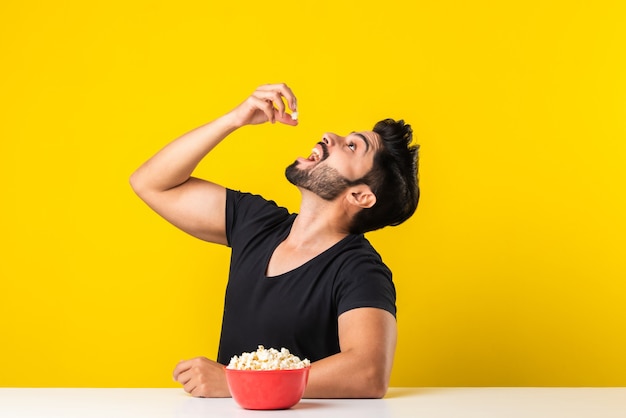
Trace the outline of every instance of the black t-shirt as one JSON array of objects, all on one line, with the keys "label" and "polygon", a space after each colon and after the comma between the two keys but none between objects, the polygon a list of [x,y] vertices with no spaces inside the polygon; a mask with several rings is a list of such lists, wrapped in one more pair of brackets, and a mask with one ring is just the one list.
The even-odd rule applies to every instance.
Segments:
[{"label": "black t-shirt", "polygon": [[337,319],[343,312],[360,307],[377,307],[396,315],[396,296],[391,274],[379,255],[363,235],[349,235],[324,252],[292,271],[273,277],[266,277],[266,268],[275,249],[288,235],[296,215],[257,195],[227,190],[226,217],[226,232],[228,243],[232,250],[229,280],[227,286],[218,361],[227,365],[232,356],[256,350],[258,345],[279,349],[285,347],[293,354],[315,361],[340,352]]}]

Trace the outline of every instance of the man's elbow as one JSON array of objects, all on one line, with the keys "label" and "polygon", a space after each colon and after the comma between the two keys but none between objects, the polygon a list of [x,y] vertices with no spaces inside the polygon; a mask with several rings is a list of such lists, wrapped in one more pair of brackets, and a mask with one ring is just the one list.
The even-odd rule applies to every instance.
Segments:
[{"label": "man's elbow", "polygon": [[129,179],[129,183],[132,189],[137,195],[141,197],[144,189],[145,189],[145,183],[142,178],[141,173],[138,172],[140,171],[136,171],[131,174],[131,175]]},{"label": "man's elbow", "polygon": [[388,385],[382,386],[382,385],[377,387],[373,387],[367,390],[361,398],[368,399],[379,399],[383,398],[386,394],[388,389]]},{"label": "man's elbow", "polygon": [[358,397],[377,399],[383,398],[387,393],[389,385],[389,372],[378,367],[373,367],[368,371],[366,372],[364,378],[361,380],[362,384],[360,391],[362,395]]},{"label": "man's elbow", "polygon": [[372,384],[371,392],[369,397],[376,399],[379,399],[384,397],[388,391],[389,383],[388,381],[381,381],[376,384]]}]

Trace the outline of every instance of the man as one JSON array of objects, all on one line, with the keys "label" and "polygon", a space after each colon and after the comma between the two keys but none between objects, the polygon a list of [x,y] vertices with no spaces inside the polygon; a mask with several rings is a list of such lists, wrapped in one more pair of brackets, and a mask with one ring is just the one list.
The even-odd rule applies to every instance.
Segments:
[{"label": "man", "polygon": [[258,345],[288,349],[294,354],[312,361],[305,397],[375,398],[384,396],[388,387],[396,343],[395,292],[390,272],[362,233],[403,222],[414,213],[419,199],[417,176],[417,146],[411,146],[412,132],[409,125],[389,119],[379,122],[372,131],[353,132],[344,137],[326,132],[308,158],[299,158],[285,170],[288,180],[298,187],[302,195],[300,210],[294,215],[259,196],[235,191],[191,176],[194,169],[209,152],[231,133],[240,127],[268,122],[297,126],[287,109],[296,112],[296,97],[286,84],[262,85],[246,100],[227,114],[176,139],[143,164],[131,177],[131,185],[140,198],[167,220],[184,231],[206,241],[230,246],[232,250],[230,275],[226,293],[218,362],[201,357],[179,362],[173,376],[191,395],[201,397],[230,397],[223,369],[233,355],[256,350]]}]

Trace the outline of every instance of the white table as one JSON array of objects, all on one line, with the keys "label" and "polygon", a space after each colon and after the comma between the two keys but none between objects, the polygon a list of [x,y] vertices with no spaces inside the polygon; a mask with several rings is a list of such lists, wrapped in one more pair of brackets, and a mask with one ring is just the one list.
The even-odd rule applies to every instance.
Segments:
[{"label": "white table", "polygon": [[115,418],[136,417],[156,418],[163,417],[258,417],[390,418],[403,417],[447,418],[453,417],[510,418],[522,417],[527,418],[583,417],[600,418],[626,417],[626,388],[391,388],[383,400],[349,400],[305,399],[291,409],[282,411],[251,411],[242,409],[231,399],[206,399],[192,398],[180,389],[92,389],[48,388],[37,389],[17,388],[0,388],[0,418],[37,417],[55,417],[74,418],[111,417]]}]

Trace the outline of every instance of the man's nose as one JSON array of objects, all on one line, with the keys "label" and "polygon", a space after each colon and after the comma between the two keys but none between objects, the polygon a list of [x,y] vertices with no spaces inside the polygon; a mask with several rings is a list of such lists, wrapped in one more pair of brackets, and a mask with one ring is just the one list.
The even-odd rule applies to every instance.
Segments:
[{"label": "man's nose", "polygon": [[324,133],[322,137],[322,142],[323,142],[327,145],[331,146],[336,144],[338,140],[338,139],[337,135],[330,133]]}]

